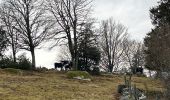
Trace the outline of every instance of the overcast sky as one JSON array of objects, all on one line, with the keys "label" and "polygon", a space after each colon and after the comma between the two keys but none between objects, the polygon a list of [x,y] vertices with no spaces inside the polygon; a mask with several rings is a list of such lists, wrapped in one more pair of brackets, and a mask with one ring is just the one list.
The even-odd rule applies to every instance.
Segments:
[{"label": "overcast sky", "polygon": [[[93,17],[95,17],[98,21],[110,18],[111,17],[116,21],[121,23],[127,27],[130,34],[130,37],[137,40],[142,41],[143,39],[146,35],[146,33],[150,31],[153,26],[152,26],[149,14],[149,9],[155,5],[157,4],[157,0],[94,0],[93,5],[94,12],[93,13]],[[53,68],[54,66],[55,59],[57,58],[57,51],[60,51],[59,47],[51,51],[48,51],[48,49],[38,50],[36,50],[36,56],[37,66],[44,66],[49,68]]]},{"label": "overcast sky", "polygon": [[149,9],[155,5],[157,4],[157,0],[95,0],[94,5],[94,10],[95,8],[94,15],[94,16],[100,20],[106,19],[110,17],[113,17],[114,20],[119,22],[126,26],[128,28],[128,32],[131,34],[131,38],[136,39],[142,41],[146,34],[152,27],[152,26],[149,14]]}]

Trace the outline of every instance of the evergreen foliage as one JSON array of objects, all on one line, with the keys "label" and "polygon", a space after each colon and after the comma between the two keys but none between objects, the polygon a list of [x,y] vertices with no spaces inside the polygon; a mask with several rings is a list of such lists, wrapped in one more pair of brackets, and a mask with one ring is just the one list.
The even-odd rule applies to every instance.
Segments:
[{"label": "evergreen foliage", "polygon": [[157,3],[160,5],[153,7],[154,8],[150,9],[151,17],[153,24],[157,26],[161,26],[165,24],[170,24],[170,0],[162,0]]},{"label": "evergreen foliage", "polygon": [[96,43],[96,39],[97,35],[96,35],[94,31],[93,33],[92,27],[93,23],[87,23],[87,25],[86,25],[84,30],[82,31],[82,35],[80,39],[79,40],[79,51],[78,49],[79,54],[78,67],[79,70],[84,70],[89,72],[91,71],[90,68],[92,67],[96,67],[97,64],[98,66],[101,56],[100,51]]},{"label": "evergreen foliage", "polygon": [[166,100],[169,100],[170,98],[169,94],[170,86],[168,85],[169,81],[169,77],[168,75],[167,79],[163,79],[163,75],[162,73],[164,72],[169,74],[170,70],[170,34],[170,0],[162,0],[158,2],[158,6],[154,7],[150,10],[152,22],[154,23],[152,24],[156,26],[155,27],[150,33],[148,33],[146,38],[145,39],[145,44],[147,48],[146,53],[146,66],[147,68],[152,70],[156,70],[158,75],[156,76],[162,77],[162,79],[165,84],[166,90],[167,88],[166,95]]},{"label": "evergreen foliage", "polygon": [[163,71],[167,71],[169,69],[170,63],[170,44],[169,46],[170,38],[170,1],[168,0],[162,0],[158,3],[159,5],[155,7],[154,7],[150,10],[151,16],[151,17],[153,24],[153,25],[157,26],[149,33],[148,33],[146,38],[145,39],[145,45],[147,48],[146,52],[145,50],[146,56],[146,67],[152,70]]}]

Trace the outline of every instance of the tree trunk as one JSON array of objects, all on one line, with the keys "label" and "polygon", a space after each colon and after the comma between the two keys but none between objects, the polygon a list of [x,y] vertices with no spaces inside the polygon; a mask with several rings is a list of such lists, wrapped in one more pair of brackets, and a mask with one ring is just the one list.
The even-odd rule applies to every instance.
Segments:
[{"label": "tree trunk", "polygon": [[34,48],[31,48],[31,52],[32,60],[32,66],[31,66],[34,71],[36,65],[35,60],[35,52]]},{"label": "tree trunk", "polygon": [[16,50],[15,49],[13,39],[12,41],[12,47],[13,59],[14,63],[16,63]]},{"label": "tree trunk", "polygon": [[75,68],[73,69],[78,70],[78,50],[76,49],[78,49],[77,36],[77,21],[76,17],[77,18],[75,13],[74,17],[75,15],[75,19],[73,23],[74,26],[73,27],[74,41],[74,59],[75,67],[74,65]]},{"label": "tree trunk", "polygon": [[112,73],[113,69],[113,65],[109,64],[109,72]]},{"label": "tree trunk", "polygon": [[[76,70],[74,71],[78,70],[78,66],[77,68],[78,64],[78,58],[79,57],[76,56],[72,57],[73,66],[73,70]],[[75,54],[74,53],[74,55],[75,55]]]},{"label": "tree trunk", "polygon": [[13,53],[13,60],[15,64],[16,62],[16,54],[14,50],[12,51]]},{"label": "tree trunk", "polygon": [[75,65],[75,59],[72,55],[72,58],[73,70],[76,70]]},{"label": "tree trunk", "polygon": [[29,16],[30,12],[29,9],[29,5],[26,4],[26,19],[25,20],[26,24],[26,28],[28,37],[30,50],[32,58],[32,64],[31,69],[34,70],[36,65],[35,62],[35,49],[34,51],[35,47],[33,43],[33,40],[31,35],[30,24],[30,14]]},{"label": "tree trunk", "polygon": [[77,53],[76,59],[75,63],[76,61],[76,70],[78,70],[78,60],[79,58]]}]

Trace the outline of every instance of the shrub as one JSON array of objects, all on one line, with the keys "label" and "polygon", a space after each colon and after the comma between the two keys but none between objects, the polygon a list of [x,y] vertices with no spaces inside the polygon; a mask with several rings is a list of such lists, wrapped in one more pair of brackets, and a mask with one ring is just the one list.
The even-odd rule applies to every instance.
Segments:
[{"label": "shrub", "polygon": [[29,59],[27,58],[26,57],[23,53],[21,56],[19,56],[16,63],[13,61],[12,57],[6,57],[0,60],[0,68],[12,68],[16,69],[29,70],[31,69],[31,63]]},{"label": "shrub", "polygon": [[28,58],[27,59],[25,55],[22,55],[18,57],[18,68],[24,70],[31,70],[32,66],[31,68],[31,62]]},{"label": "shrub", "polygon": [[99,67],[94,67],[92,71],[91,72],[92,75],[100,75],[101,74],[100,71]]},{"label": "shrub", "polygon": [[17,64],[13,62],[11,57],[6,57],[0,60],[0,67],[3,68],[18,68],[18,65]]},{"label": "shrub", "polygon": [[88,72],[84,71],[68,71],[70,72],[66,72],[68,73],[66,74],[68,78],[80,77],[84,79],[86,79],[90,78],[90,74]]}]

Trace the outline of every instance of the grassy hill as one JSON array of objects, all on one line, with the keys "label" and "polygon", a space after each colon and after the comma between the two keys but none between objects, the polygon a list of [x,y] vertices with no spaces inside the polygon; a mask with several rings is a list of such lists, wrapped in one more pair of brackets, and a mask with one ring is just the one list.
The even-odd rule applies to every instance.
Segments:
[{"label": "grassy hill", "polygon": [[[114,75],[107,75],[92,77],[92,81],[83,81],[71,79],[68,79],[64,73],[52,71],[42,73],[17,71],[8,71],[0,69],[0,100],[117,100],[118,96],[117,91],[117,85],[118,85],[124,82],[123,77],[124,76]],[[148,89],[151,94],[155,91],[159,92],[163,91],[163,86],[162,86],[160,81],[159,80],[155,80],[143,77],[133,77],[133,82],[134,84],[134,81],[138,88],[145,90],[146,90],[146,84],[148,88]]]}]

